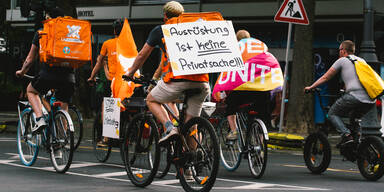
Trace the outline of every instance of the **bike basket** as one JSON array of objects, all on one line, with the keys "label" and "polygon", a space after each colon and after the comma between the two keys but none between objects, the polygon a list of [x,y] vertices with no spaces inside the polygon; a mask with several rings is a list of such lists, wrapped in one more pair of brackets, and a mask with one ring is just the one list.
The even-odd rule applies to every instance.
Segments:
[{"label": "bike basket", "polygon": [[143,97],[132,97],[130,98],[125,98],[122,103],[123,103],[123,104],[126,108],[131,107],[145,107],[146,105],[145,98]]}]

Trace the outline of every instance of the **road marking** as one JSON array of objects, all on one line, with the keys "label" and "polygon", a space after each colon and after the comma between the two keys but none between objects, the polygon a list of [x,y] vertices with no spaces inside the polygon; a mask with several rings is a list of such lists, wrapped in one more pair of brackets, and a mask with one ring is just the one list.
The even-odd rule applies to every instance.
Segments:
[{"label": "road marking", "polygon": [[[349,170],[337,169],[331,168],[327,168],[326,172],[327,171],[339,172],[354,173],[360,173],[359,171]],[[287,167],[302,168],[307,168],[306,166],[296,165],[282,165]]]},{"label": "road marking", "polygon": [[[311,191],[320,191],[329,190],[331,189],[319,188],[306,187],[291,185],[285,185],[269,183],[265,183],[245,181],[237,180],[225,179],[217,178],[216,181],[224,181],[222,182],[217,182],[213,188],[213,190],[253,190],[257,189],[262,190],[275,190],[298,191],[304,191],[302,190]],[[99,174],[92,175],[67,171],[66,174],[86,177],[93,178],[124,182],[129,182],[129,179],[124,179],[114,177],[116,176],[121,176],[126,174],[126,172],[118,172]],[[27,166],[18,163],[14,163],[16,160],[0,160],[0,164],[3,164],[18,167],[55,172],[54,167],[41,167]],[[169,180],[154,181],[151,185],[172,188],[176,188],[180,189],[183,188],[179,185],[174,185],[179,183],[179,179],[167,179]],[[107,164],[101,163],[96,163],[76,161],[77,163],[71,165],[70,169],[83,167],[90,166],[96,166],[101,165],[105,166]],[[222,187],[221,184],[224,183],[228,184],[229,182],[234,183],[238,183],[237,186]],[[12,153],[7,153],[10,155],[15,155]],[[48,158],[40,158],[44,159],[48,160]],[[117,166],[112,164],[110,165]]]},{"label": "road marking", "polygon": [[14,142],[17,140],[14,138],[0,138],[0,142]]},{"label": "road marking", "polygon": [[127,175],[127,172],[126,171],[122,171],[120,172],[114,172],[110,173],[98,174],[92,176],[99,177],[113,177]]}]

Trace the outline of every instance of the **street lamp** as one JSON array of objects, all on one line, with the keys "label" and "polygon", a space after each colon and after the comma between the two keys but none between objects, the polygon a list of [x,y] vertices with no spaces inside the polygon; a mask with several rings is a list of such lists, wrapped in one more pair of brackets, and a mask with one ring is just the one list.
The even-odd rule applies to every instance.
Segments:
[{"label": "street lamp", "polygon": [[[378,60],[375,49],[374,36],[374,12],[371,0],[364,0],[364,27],[362,43],[361,43],[359,56],[365,59],[368,64],[377,71],[379,71],[381,62]],[[381,128],[380,124],[377,117],[377,109],[375,105],[367,114],[363,116],[361,124],[363,135],[374,135],[381,136],[380,128]]]}]

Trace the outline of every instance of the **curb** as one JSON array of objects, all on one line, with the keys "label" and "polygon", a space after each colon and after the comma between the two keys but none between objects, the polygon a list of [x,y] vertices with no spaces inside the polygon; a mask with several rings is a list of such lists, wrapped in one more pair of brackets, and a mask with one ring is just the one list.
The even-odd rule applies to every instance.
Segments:
[{"label": "curb", "polygon": [[268,133],[269,139],[268,143],[268,147],[274,149],[280,149],[293,150],[302,149],[305,138],[299,135],[290,134],[286,133]]}]

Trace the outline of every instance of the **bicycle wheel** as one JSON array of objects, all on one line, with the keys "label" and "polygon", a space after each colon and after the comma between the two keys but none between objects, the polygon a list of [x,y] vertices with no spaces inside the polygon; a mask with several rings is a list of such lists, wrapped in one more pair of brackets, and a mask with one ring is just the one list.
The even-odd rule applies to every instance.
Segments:
[{"label": "bicycle wheel", "polygon": [[171,157],[173,149],[174,148],[170,145],[166,145],[168,146],[161,146],[160,149],[160,159],[159,166],[156,177],[159,178],[161,178],[165,177],[168,173],[170,169],[171,165]]},{"label": "bicycle wheel", "polygon": [[[192,192],[209,191],[213,186],[215,182],[218,170],[220,153],[219,144],[215,131],[211,123],[206,119],[199,117],[194,117],[187,122],[181,130],[181,137],[177,138],[175,146],[176,154],[179,158],[175,163],[180,182],[185,191]],[[188,178],[188,174],[192,175],[193,179]],[[197,127],[197,129],[193,128]]]},{"label": "bicycle wheel", "polygon": [[57,173],[65,173],[69,168],[72,162],[73,155],[74,151],[74,145],[73,126],[71,131],[70,125],[72,124],[69,114],[66,111],[60,110],[54,114],[54,128],[52,132],[52,137],[50,157],[52,163]]},{"label": "bicycle wheel", "polygon": [[[222,165],[224,166],[226,170],[231,171],[235,171],[239,166],[241,162],[241,155],[240,138],[237,141],[227,141],[226,137],[230,131],[230,129],[228,121],[226,118],[223,118],[220,123],[217,129],[218,137],[220,145],[220,157]],[[239,135],[238,133],[239,137],[240,137],[240,133]]]},{"label": "bicycle wheel", "polygon": [[152,117],[144,115],[145,114],[141,113],[134,116],[131,121],[124,137],[123,151],[124,153],[124,162],[126,171],[129,178],[133,184],[140,187],[144,187],[150,184],[153,180],[156,175],[159,164],[160,152],[160,147],[158,144],[159,137],[158,134],[157,127]]},{"label": "bicycle wheel", "polygon": [[34,122],[32,118],[32,112],[30,108],[28,108],[21,112],[21,114],[17,128],[17,145],[18,149],[19,157],[22,163],[27,166],[32,166],[35,162],[37,158],[39,150],[37,135],[36,136],[32,136],[32,127],[34,126]]},{"label": "bicycle wheel", "polygon": [[248,151],[248,162],[250,170],[252,174],[255,178],[260,178],[264,174],[266,167],[268,154],[267,141],[265,135],[266,134],[264,130],[266,130],[265,125],[263,121],[259,119],[255,119],[250,122],[250,126],[248,126],[247,135],[247,146],[246,144]]},{"label": "bicycle wheel", "polygon": [[375,181],[379,179],[383,176],[384,172],[384,145],[383,141],[379,138],[375,136],[369,136],[364,139],[360,145],[358,149],[358,157],[357,162],[359,169],[360,172],[364,178],[371,181]]},{"label": "bicycle wheel", "polygon": [[79,146],[83,137],[83,119],[81,114],[79,110],[74,106],[70,106],[68,109],[68,112],[72,120],[74,128],[74,143],[75,151]]},{"label": "bicycle wheel", "polygon": [[92,140],[93,150],[96,157],[99,162],[105,162],[109,158],[111,151],[112,147],[108,139],[102,136],[102,126],[101,112],[99,112],[95,117],[93,125],[93,129]]},{"label": "bicycle wheel", "polygon": [[326,136],[323,133],[319,132],[320,133],[315,133],[308,136],[305,142],[304,149],[304,160],[307,167],[311,172],[315,174],[319,174],[325,171],[328,167],[330,163],[331,159],[331,148]]}]

